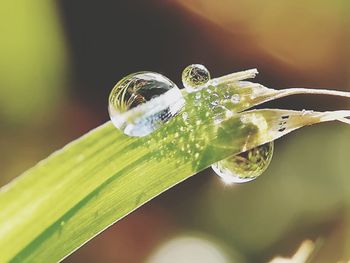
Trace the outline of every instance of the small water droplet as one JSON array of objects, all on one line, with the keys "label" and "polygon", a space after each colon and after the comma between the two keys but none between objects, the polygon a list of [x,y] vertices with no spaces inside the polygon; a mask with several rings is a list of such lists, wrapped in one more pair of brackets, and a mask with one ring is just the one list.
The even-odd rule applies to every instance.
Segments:
[{"label": "small water droplet", "polygon": [[235,104],[236,104],[240,102],[240,95],[239,94],[235,94],[231,96],[231,102]]},{"label": "small water droplet", "polygon": [[266,170],[270,163],[273,155],[274,143],[270,142],[265,144],[264,144],[237,155],[231,156],[212,165],[212,168],[218,176],[220,176],[225,183],[243,183],[248,182],[255,179],[259,176]]},{"label": "small water droplet", "polygon": [[212,108],[212,113],[215,115],[213,116],[214,122],[215,124],[219,124],[228,118],[226,118],[226,112],[228,111],[227,108],[221,105],[219,105]]},{"label": "small water droplet", "polygon": [[200,64],[193,64],[188,66],[183,70],[182,77],[182,81],[185,88],[187,92],[193,92],[198,90],[204,87],[210,79],[210,74],[207,68],[204,66]]},{"label": "small water droplet", "polygon": [[111,120],[116,127],[129,136],[146,136],[162,126],[180,112],[184,105],[184,99],[181,92],[173,82],[164,76],[160,74],[152,72],[139,72],[127,76],[118,82],[112,90],[109,97],[109,112]]},{"label": "small water droplet", "polygon": [[209,98],[209,101],[212,106],[215,106],[219,104],[219,98],[220,98],[218,94],[214,93],[215,94],[211,94]]},{"label": "small water droplet", "polygon": [[225,115],[226,119],[230,118],[234,116],[234,113],[232,111],[228,110],[225,112]]},{"label": "small water droplet", "polygon": [[187,122],[188,118],[188,113],[186,112],[185,111],[182,115],[183,120],[186,122]]},{"label": "small water droplet", "polygon": [[226,98],[226,100],[231,98],[231,95],[229,94],[224,94],[223,96],[225,100]]}]

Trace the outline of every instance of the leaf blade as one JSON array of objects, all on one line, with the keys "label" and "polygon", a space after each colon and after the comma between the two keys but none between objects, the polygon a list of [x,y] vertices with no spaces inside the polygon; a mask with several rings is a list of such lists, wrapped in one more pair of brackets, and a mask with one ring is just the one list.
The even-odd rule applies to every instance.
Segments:
[{"label": "leaf blade", "polygon": [[[188,120],[179,115],[166,125],[148,137],[134,138],[126,136],[119,131],[109,122],[94,130],[55,153],[28,171],[8,186],[0,190],[0,246],[4,252],[0,254],[0,261],[27,262],[43,259],[51,261],[59,261],[107,227],[164,191],[217,161],[278,138],[302,126],[349,116],[347,112],[341,114],[327,115],[327,119],[322,119],[323,114],[317,113],[307,114],[303,112],[276,110],[261,110],[243,111],[257,104],[276,98],[277,91],[266,88],[260,85],[247,82],[235,82],[216,87],[210,86],[211,92],[204,90],[199,92],[201,99],[198,104],[194,94],[185,94],[186,104],[184,111],[188,114]],[[231,113],[227,115],[225,111],[216,111],[215,105],[210,106],[213,92],[223,101],[225,97],[240,94],[243,101],[238,104],[222,103]],[[280,119],[286,115],[293,115],[295,120],[288,129],[281,131],[276,130]],[[259,119],[267,122],[261,126]]]}]

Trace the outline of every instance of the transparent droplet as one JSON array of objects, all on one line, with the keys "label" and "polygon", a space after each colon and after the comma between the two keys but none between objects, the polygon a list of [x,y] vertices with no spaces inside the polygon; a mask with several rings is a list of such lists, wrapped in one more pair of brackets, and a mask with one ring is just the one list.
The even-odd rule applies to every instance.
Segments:
[{"label": "transparent droplet", "polygon": [[238,94],[234,94],[233,96],[232,94],[231,101],[233,104],[236,104],[240,102],[240,95]]},{"label": "transparent droplet", "polygon": [[185,88],[187,92],[193,92],[199,90],[205,86],[210,79],[210,74],[207,68],[204,66],[200,64],[193,64],[188,66],[183,70],[182,77],[182,81]]},{"label": "transparent droplet", "polygon": [[109,112],[111,120],[116,127],[129,136],[146,136],[162,126],[180,112],[183,107],[185,102],[182,94],[178,87],[170,80],[161,74],[152,72],[138,72],[127,76],[120,80],[111,91],[109,98]]},{"label": "transparent droplet", "polygon": [[227,108],[221,105],[219,105],[214,107],[213,106],[212,110],[214,122],[215,124],[219,124],[225,120],[226,119],[227,119],[226,113],[228,110]]},{"label": "transparent droplet", "polygon": [[248,182],[255,179],[259,176],[266,170],[270,163],[273,155],[274,144],[273,142],[269,142],[237,155],[231,156],[212,165],[212,168],[215,172],[218,175],[222,178],[225,183],[243,183]]},{"label": "transparent droplet", "polygon": [[188,114],[189,113],[185,112],[183,114],[182,112],[182,117],[185,123],[186,121],[187,123],[188,118]]},{"label": "transparent droplet", "polygon": [[215,94],[211,94],[209,97],[209,101],[210,105],[215,106],[217,106],[219,104],[219,100],[220,98],[218,94],[214,93]]}]

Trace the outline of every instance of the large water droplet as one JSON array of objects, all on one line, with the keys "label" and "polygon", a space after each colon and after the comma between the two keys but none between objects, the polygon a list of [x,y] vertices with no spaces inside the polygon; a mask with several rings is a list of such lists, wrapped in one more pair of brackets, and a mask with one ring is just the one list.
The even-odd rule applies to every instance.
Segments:
[{"label": "large water droplet", "polygon": [[274,144],[273,142],[269,142],[237,155],[231,156],[212,165],[212,168],[215,172],[218,175],[222,178],[225,183],[243,183],[248,182],[255,179],[259,176],[266,170],[270,163],[273,155]]},{"label": "large water droplet", "polygon": [[181,92],[173,82],[164,76],[160,74],[152,72],[138,72],[127,76],[120,80],[111,91],[109,98],[109,112],[111,120],[116,127],[129,136],[146,136],[159,128],[174,117],[181,110],[185,103]]},{"label": "large water droplet", "polygon": [[204,66],[200,64],[193,64],[188,66],[183,70],[182,77],[182,81],[185,88],[187,92],[193,92],[198,90],[204,87],[210,79],[210,74],[207,68]]}]

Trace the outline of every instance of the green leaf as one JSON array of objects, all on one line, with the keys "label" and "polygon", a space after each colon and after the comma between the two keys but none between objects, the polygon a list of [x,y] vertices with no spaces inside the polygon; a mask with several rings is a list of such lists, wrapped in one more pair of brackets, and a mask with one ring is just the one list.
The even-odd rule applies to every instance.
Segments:
[{"label": "green leaf", "polygon": [[239,81],[247,77],[252,77],[255,71],[247,71],[219,78],[206,88],[194,93],[184,93],[186,105],[182,113],[151,135],[140,138],[125,136],[109,122],[92,131],[53,154],[0,190],[0,262],[54,262],[62,259],[109,226],[119,220],[157,195],[217,161],[276,139],[300,127],[324,121],[337,120],[348,122],[349,111],[325,112],[326,113],[282,110],[247,110],[260,103],[280,97],[298,93],[321,93],[350,97],[349,93],[299,89],[276,91],[254,83]]}]

